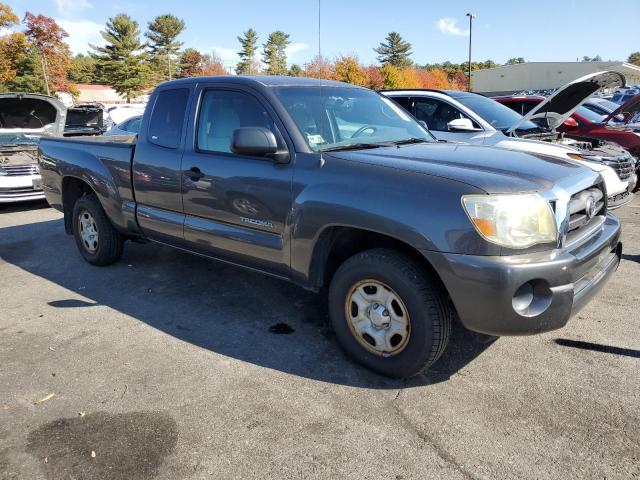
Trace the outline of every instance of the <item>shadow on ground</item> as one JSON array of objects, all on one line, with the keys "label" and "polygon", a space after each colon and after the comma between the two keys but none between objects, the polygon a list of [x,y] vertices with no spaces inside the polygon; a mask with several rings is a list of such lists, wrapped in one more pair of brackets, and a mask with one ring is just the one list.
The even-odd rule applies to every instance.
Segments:
[{"label": "shadow on ground", "polygon": [[[114,266],[100,268],[91,266],[82,260],[71,237],[64,234],[62,219],[0,229],[0,259],[81,295],[85,299],[61,298],[47,303],[53,308],[79,308],[103,304],[182,340],[211,351],[268,368],[321,381],[361,387],[388,389],[424,385],[445,381],[482,353],[490,344],[460,327],[455,327],[449,348],[439,362],[426,373],[407,382],[386,379],[354,364],[343,355],[329,326],[325,296],[311,293],[293,285],[266,276],[155,245],[126,244],[124,257]],[[283,329],[290,334],[281,335]]]}]

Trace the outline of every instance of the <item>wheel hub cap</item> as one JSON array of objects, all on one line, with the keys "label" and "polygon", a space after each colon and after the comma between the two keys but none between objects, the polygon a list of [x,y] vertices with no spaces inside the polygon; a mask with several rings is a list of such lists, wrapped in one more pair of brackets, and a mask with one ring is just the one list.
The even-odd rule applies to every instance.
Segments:
[{"label": "wheel hub cap", "polygon": [[406,348],[410,334],[410,321],[408,311],[400,296],[384,283],[376,280],[364,280],[353,285],[349,291],[345,303],[345,314],[351,331],[358,343],[370,352],[383,356],[391,356],[396,355]]},{"label": "wheel hub cap", "polygon": [[98,247],[98,229],[94,219],[90,213],[86,211],[82,211],[79,216],[79,231],[83,246],[88,252],[94,253]]}]

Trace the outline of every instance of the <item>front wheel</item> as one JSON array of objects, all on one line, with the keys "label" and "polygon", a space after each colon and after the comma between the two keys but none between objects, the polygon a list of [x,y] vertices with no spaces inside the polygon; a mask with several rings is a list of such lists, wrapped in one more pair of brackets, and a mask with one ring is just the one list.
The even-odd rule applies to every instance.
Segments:
[{"label": "front wheel", "polygon": [[329,310],[332,323],[338,339],[345,350],[354,360],[384,375],[398,378],[411,376],[421,372],[437,361],[447,347],[452,325],[452,315],[445,292],[409,257],[392,250],[374,249],[357,254],[345,261],[339,268],[332,279],[329,291]]},{"label": "front wheel", "polygon": [[113,227],[96,196],[92,194],[84,196],[77,200],[73,209],[73,231],[76,244],[81,254],[86,261],[94,265],[101,266],[112,264],[118,260],[122,254],[124,239],[122,235]]}]

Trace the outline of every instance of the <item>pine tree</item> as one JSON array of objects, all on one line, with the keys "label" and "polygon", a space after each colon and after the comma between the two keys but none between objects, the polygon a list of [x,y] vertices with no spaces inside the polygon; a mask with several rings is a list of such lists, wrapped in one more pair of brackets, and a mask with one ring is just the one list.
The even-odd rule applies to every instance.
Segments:
[{"label": "pine tree", "polygon": [[241,49],[238,53],[240,60],[236,66],[236,73],[239,75],[253,75],[259,72],[259,66],[256,58],[258,34],[253,28],[251,28],[244,32],[242,36],[237,38],[241,45]]},{"label": "pine tree", "polygon": [[192,48],[187,48],[182,53],[179,60],[179,68],[180,66],[179,76],[183,78],[203,75],[203,55],[199,51]]},{"label": "pine tree", "polygon": [[402,68],[409,66],[413,63],[409,58],[412,53],[411,48],[411,44],[403,40],[399,33],[395,32],[390,32],[385,39],[386,43],[381,43],[379,47],[373,50],[378,54],[377,60],[383,65],[391,65],[395,67]]},{"label": "pine tree", "polygon": [[281,31],[275,31],[270,34],[266,42],[263,46],[263,60],[267,67],[265,73],[269,75],[286,75],[288,72],[286,62],[286,47],[290,44],[289,35]]},{"label": "pine tree", "polygon": [[148,23],[148,31],[144,34],[150,41],[149,46],[153,61],[158,67],[160,80],[171,80],[175,75],[178,69],[177,56],[183,43],[177,40],[177,38],[185,28],[185,22],[174,15],[168,14],[158,15],[153,21]]},{"label": "pine tree", "polygon": [[104,81],[117,92],[125,97],[127,102],[144,91],[149,85],[150,68],[148,62],[148,55],[144,50],[144,45],[140,40],[140,32],[138,23],[125,14],[118,14],[107,21],[105,30],[100,32],[106,42],[105,46],[90,46],[96,52],[91,55],[96,59],[96,65]]}]

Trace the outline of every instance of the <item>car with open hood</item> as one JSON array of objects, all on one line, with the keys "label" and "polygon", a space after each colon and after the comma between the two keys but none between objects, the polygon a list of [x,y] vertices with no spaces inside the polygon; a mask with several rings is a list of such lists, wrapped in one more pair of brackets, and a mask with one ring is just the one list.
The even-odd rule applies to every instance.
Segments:
[{"label": "car with open hood", "polygon": [[0,97],[0,204],[40,199],[44,199],[37,157],[38,142],[43,137],[57,137],[62,136],[65,124],[66,108],[57,98],[43,95],[20,93],[2,93]]},{"label": "car with open hood", "polygon": [[64,132],[64,136],[92,136],[101,135],[111,128],[113,124],[103,105],[99,103],[85,103],[77,104],[68,108]]},{"label": "car with open hood", "polygon": [[617,208],[631,201],[633,195],[629,192],[635,185],[637,180],[632,167],[630,176],[621,178],[612,166],[621,169],[626,165],[633,166],[633,158],[618,145],[568,139],[563,139],[561,135],[528,121],[510,109],[484,96],[468,92],[435,90],[405,89],[381,91],[382,94],[391,98],[425,124],[436,138],[442,141],[450,141],[486,145],[513,150],[522,151],[580,162],[600,173],[605,180],[611,208]]}]

